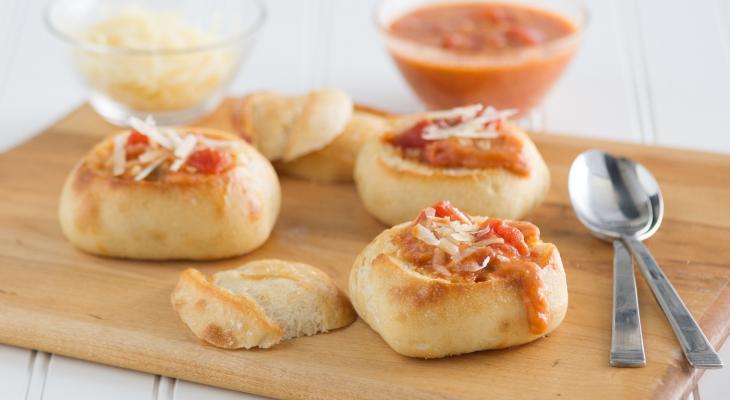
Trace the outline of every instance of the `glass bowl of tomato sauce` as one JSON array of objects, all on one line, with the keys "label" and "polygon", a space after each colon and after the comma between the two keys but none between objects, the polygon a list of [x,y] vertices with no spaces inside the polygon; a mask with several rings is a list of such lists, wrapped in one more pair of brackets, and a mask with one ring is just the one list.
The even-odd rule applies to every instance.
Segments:
[{"label": "glass bowl of tomato sauce", "polygon": [[589,19],[587,8],[582,0],[455,0],[382,0],[376,8],[375,21],[387,48],[398,68],[420,99],[431,109],[443,109],[476,103],[480,103],[502,109],[517,109],[522,115],[538,104],[562,74],[565,68],[576,52]]}]

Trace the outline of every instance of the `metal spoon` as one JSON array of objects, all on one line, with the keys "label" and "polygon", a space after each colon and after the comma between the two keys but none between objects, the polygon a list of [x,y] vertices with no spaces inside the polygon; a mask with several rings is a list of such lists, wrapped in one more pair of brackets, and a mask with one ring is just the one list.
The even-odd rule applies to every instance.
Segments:
[{"label": "metal spoon", "polygon": [[[621,234],[643,234],[651,229],[653,211],[651,207],[645,206],[637,208],[632,196],[640,200],[641,196],[636,187],[630,190],[622,179],[618,163],[612,158],[606,159],[601,152],[588,151],[582,154],[574,161],[569,174],[569,190],[572,204],[579,219],[594,235],[602,239],[612,241],[614,249],[612,337],[610,357],[610,364],[615,367],[645,367],[646,360],[643,343],[634,270],[631,257],[620,239]],[[619,192],[622,196],[618,197],[614,194]],[[614,187],[622,188],[617,191]]]},{"label": "metal spoon", "polygon": [[[670,323],[690,365],[696,368],[722,368],[722,362],[670,282],[641,240],[649,237],[658,229],[663,217],[663,202],[658,184],[649,171],[639,164],[624,158],[617,158],[599,151],[592,150],[583,153],[575,160],[571,169],[571,197],[579,219],[597,236],[605,239],[622,240],[636,258],[643,274]],[[604,190],[586,196],[586,189],[572,187],[581,184],[580,177],[599,182],[590,184],[590,190]],[[631,232],[631,228],[642,225],[639,220],[649,217],[648,229]],[[612,188],[613,192],[606,191],[607,186]]]}]

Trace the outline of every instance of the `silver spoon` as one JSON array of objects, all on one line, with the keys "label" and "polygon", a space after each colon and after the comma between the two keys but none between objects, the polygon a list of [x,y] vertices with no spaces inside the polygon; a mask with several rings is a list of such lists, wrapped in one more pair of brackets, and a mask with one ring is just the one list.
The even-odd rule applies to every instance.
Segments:
[{"label": "silver spoon", "polygon": [[[670,323],[690,365],[696,368],[722,368],[722,362],[683,302],[653,257],[641,241],[649,237],[658,229],[663,217],[663,201],[658,184],[649,171],[638,163],[622,158],[617,158],[599,151],[592,150],[583,153],[575,160],[571,169],[570,185],[571,198],[579,218],[596,236],[604,239],[621,240],[636,258],[643,274]],[[615,319],[614,336],[618,332]],[[641,224],[647,217],[649,223]],[[647,229],[635,229],[642,226]]]},{"label": "silver spoon", "polygon": [[651,229],[653,210],[647,206],[630,208],[635,202],[631,196],[641,198],[636,189],[629,191],[624,183],[623,198],[616,198],[614,185],[610,177],[612,172],[614,176],[621,177],[617,163],[609,159],[609,164],[600,152],[588,151],[578,156],[571,167],[569,177],[569,189],[571,201],[579,219],[594,235],[602,239],[612,241],[614,249],[612,336],[610,358],[610,364],[615,367],[644,367],[646,362],[641,329],[635,278],[631,256],[620,239],[621,234],[643,234]]}]

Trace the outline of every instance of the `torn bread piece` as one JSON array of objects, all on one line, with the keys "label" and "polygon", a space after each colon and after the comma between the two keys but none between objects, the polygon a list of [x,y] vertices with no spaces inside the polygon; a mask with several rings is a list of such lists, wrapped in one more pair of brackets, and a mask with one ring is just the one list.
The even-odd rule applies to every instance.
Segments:
[{"label": "torn bread piece", "polygon": [[373,136],[378,136],[389,130],[392,117],[389,113],[353,103],[346,93],[335,89],[318,89],[301,96],[292,96],[270,91],[261,91],[248,94],[234,104],[231,122],[239,134],[254,145],[266,158],[273,162],[278,171],[294,177],[320,182],[352,182],[356,157],[364,143]]},{"label": "torn bread piece", "polygon": [[183,271],[171,297],[173,307],[181,319],[198,338],[217,347],[231,349],[260,347],[267,348],[288,339],[303,336],[308,336],[347,326],[355,320],[356,315],[348,299],[335,285],[329,276],[321,270],[306,264],[272,259],[249,262],[236,269],[219,272],[207,277],[197,270],[191,268]]},{"label": "torn bread piece", "polygon": [[322,149],[336,138],[344,129],[351,117],[353,110],[353,102],[347,94],[337,89],[319,89],[302,96],[286,96],[270,91],[255,92],[243,99],[240,111],[241,117],[237,129],[247,136],[265,157],[272,161],[280,160],[289,161],[311,152]]}]

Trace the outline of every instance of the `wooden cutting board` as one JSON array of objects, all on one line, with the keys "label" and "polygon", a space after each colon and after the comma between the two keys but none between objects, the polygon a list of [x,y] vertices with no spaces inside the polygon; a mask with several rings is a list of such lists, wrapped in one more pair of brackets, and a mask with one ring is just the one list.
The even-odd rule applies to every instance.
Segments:
[{"label": "wooden cutting board", "polygon": [[[569,204],[566,183],[569,164],[578,153],[588,148],[599,148],[639,160],[655,173],[666,198],[666,216],[662,229],[647,243],[714,345],[720,347],[730,330],[730,156],[539,134],[533,136],[551,168],[553,183],[547,201],[527,217],[541,227],[544,240],[556,243],[562,253],[568,280],[570,300],[569,312],[561,327],[547,338],[511,349],[483,352],[437,360],[410,359],[396,354],[360,320],[347,328],[327,334],[293,340],[268,350],[226,351],[199,343],[180,323],[171,309],[169,295],[182,268],[194,265],[208,273],[236,266],[249,259],[275,257],[307,262],[325,269],[343,289],[354,257],[383,227],[364,211],[352,185],[320,185],[284,178],[282,182],[284,200],[281,214],[271,239],[261,248],[246,257],[214,262],[141,262],[101,258],[78,252],[63,238],[56,217],[58,196],[63,180],[74,163],[102,136],[115,131],[85,105],[35,138],[0,156],[0,342],[272,397],[305,399],[382,398],[436,399],[455,398],[667,399],[686,395],[702,372],[688,368],[672,331],[643,280],[639,278],[639,294],[648,365],[641,369],[615,369],[608,366],[611,323],[612,247],[591,237],[576,219]],[[203,123],[224,128],[227,124],[227,108],[223,108]]]}]

